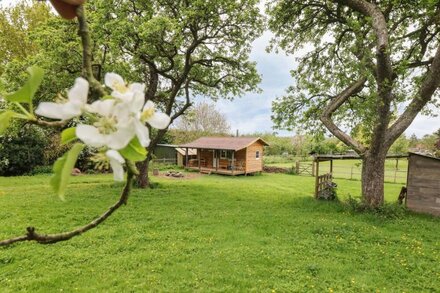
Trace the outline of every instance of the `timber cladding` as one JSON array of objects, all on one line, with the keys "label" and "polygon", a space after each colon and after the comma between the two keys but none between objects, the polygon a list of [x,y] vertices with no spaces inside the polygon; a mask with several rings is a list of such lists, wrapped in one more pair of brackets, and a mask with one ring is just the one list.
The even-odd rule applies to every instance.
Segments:
[{"label": "timber cladding", "polygon": [[407,195],[406,205],[411,211],[428,213],[436,216],[440,216],[440,159],[415,153],[410,153],[409,157],[408,170]]},{"label": "timber cladding", "polygon": [[[254,143],[247,147],[246,152],[246,172],[250,173],[254,172],[258,172],[262,171],[263,167],[263,155],[264,145],[260,142],[258,141]],[[258,153],[258,158],[257,155],[257,151]]]}]

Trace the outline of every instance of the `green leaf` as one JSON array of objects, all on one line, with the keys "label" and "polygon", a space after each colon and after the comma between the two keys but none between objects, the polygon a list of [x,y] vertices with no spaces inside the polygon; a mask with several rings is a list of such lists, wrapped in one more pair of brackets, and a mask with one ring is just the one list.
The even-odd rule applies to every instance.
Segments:
[{"label": "green leaf", "polygon": [[1,112],[0,115],[0,134],[4,133],[8,127],[15,113],[15,112],[8,110],[7,111]]},{"label": "green leaf", "polygon": [[79,143],[75,143],[73,147],[55,162],[53,168],[54,174],[51,179],[50,183],[59,197],[64,200],[65,191],[73,169],[77,160],[78,156],[85,146],[84,144]]},{"label": "green leaf", "polygon": [[42,68],[36,66],[28,67],[28,71],[30,75],[28,79],[22,87],[14,93],[6,95],[5,99],[11,102],[27,103],[30,104],[42,81],[44,74],[44,72]]},{"label": "green leaf", "polygon": [[73,141],[76,139],[77,139],[76,132],[76,127],[72,127],[70,128],[64,129],[61,134],[61,145],[64,145]]},{"label": "green leaf", "polygon": [[138,161],[142,161],[146,159],[147,151],[140,143],[136,136],[124,149],[120,150],[119,151],[122,156],[127,159],[131,161],[137,162]]}]

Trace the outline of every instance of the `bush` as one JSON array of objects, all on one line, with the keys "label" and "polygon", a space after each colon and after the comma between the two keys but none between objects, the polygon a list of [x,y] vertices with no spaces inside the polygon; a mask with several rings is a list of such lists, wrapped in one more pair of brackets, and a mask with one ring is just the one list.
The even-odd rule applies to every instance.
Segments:
[{"label": "bush", "polygon": [[45,166],[38,166],[34,167],[32,171],[27,174],[28,175],[46,174],[51,174],[53,171],[53,166],[51,165],[47,165]]},{"label": "bush", "polygon": [[35,166],[44,165],[44,150],[46,144],[44,134],[39,128],[32,126],[26,125],[23,127],[19,127],[15,130],[10,131],[0,138],[0,176],[13,176],[22,175],[31,172]]},{"label": "bush", "polygon": [[380,217],[388,219],[399,219],[404,217],[406,213],[406,208],[402,205],[397,204],[399,203],[384,203],[383,205],[376,208],[371,207],[364,202],[360,198],[356,198],[349,196],[347,200],[344,203],[345,206],[349,211],[359,213],[369,213],[374,215]]}]

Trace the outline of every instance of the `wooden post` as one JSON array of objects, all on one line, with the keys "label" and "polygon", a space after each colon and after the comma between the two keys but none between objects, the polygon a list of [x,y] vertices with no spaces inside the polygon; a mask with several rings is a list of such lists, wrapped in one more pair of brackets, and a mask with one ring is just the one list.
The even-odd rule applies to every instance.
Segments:
[{"label": "wooden post", "polygon": [[220,162],[219,157],[218,159],[219,155],[218,150],[214,150],[215,156],[214,154],[214,158],[216,162],[216,172],[218,172],[218,166]]},{"label": "wooden post", "polygon": [[316,161],[313,161],[312,164],[312,176],[315,176],[316,175],[315,171],[317,170],[315,170],[316,168],[315,169]]},{"label": "wooden post", "polygon": [[232,175],[234,175],[235,164],[234,159],[235,151],[232,151],[232,160],[231,164],[232,163],[231,167]]},{"label": "wooden post", "polygon": [[201,171],[201,153],[200,155],[201,150],[200,148],[200,151],[197,151],[198,164],[199,172]]},{"label": "wooden post", "polygon": [[315,181],[315,198],[318,198],[319,179],[319,160],[320,159],[316,160],[315,177],[316,178]]},{"label": "wooden post", "polygon": [[396,170],[398,170],[399,158],[396,158]]},{"label": "wooden post", "polygon": [[330,163],[330,173],[333,174],[333,161],[331,158]]},{"label": "wooden post", "polygon": [[188,163],[189,158],[188,157],[188,148],[186,148],[185,151],[185,164],[186,168],[189,168]]},{"label": "wooden post", "polygon": [[298,176],[299,174],[300,166],[300,162],[298,161],[296,161],[296,172],[295,172]]}]

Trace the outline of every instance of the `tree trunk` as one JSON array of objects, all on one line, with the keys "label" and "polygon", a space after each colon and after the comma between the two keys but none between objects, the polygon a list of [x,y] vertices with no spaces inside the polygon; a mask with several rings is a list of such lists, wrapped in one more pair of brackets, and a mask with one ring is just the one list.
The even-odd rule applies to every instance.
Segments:
[{"label": "tree trunk", "polygon": [[382,205],[384,201],[384,185],[385,165],[386,153],[384,154],[366,154],[363,159],[362,170],[362,198],[365,203],[369,206],[374,208],[378,207]]},{"label": "tree trunk", "polygon": [[144,189],[150,187],[150,183],[148,171],[149,169],[149,165],[151,158],[149,154],[148,153],[146,160],[137,163],[138,171],[139,169],[139,174],[137,177],[137,186]]}]

